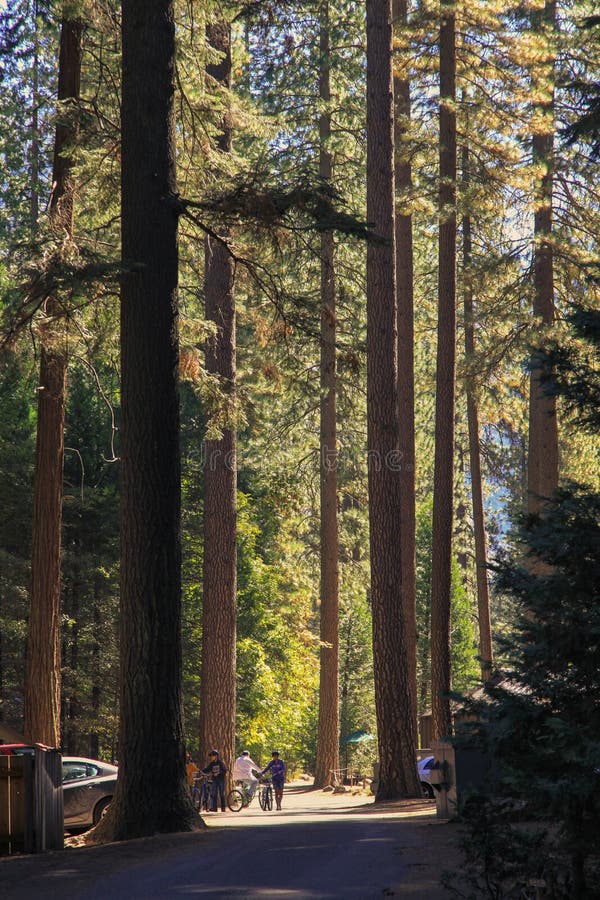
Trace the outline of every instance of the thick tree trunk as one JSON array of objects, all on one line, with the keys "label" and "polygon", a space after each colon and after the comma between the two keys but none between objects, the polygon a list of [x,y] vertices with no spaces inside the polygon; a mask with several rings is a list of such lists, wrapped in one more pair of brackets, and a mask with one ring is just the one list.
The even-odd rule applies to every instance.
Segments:
[{"label": "thick tree trunk", "polygon": [[[64,449],[64,425],[67,365],[65,327],[57,302],[49,299],[46,309],[48,318],[40,329],[41,349],[32,531],[31,595],[25,687],[25,707],[24,732],[27,738],[52,746],[60,746],[60,626],[62,495]],[[73,230],[74,190],[71,177],[72,159],[68,152],[78,136],[78,117],[74,108],[67,114],[61,111],[56,129],[53,168],[53,184],[49,215],[52,228],[59,239],[71,238]],[[83,23],[79,20],[64,19],[61,27],[58,86],[58,101],[72,100],[75,106],[79,100],[81,69]]]},{"label": "thick tree trunk", "polygon": [[[463,245],[464,295],[464,338],[467,375],[466,385],[470,478],[474,529],[476,578],[479,634],[479,655],[483,682],[488,681],[492,674],[493,654],[490,615],[490,605],[487,569],[487,553],[482,480],[478,409],[471,375],[475,353],[475,327],[473,294],[471,285],[470,272],[472,249],[472,231],[470,215],[464,215],[462,222]],[[463,182],[468,188],[469,180],[469,151],[465,146],[462,153]]]},{"label": "thick tree trunk", "polygon": [[[430,657],[429,646],[425,646],[422,651],[421,658],[421,680],[419,686],[419,698],[420,708],[423,712],[431,705],[430,696],[431,689],[430,672]],[[428,645],[430,645],[430,608],[428,604],[425,609],[424,620],[422,624],[424,638],[426,639]]]},{"label": "thick tree trunk", "polygon": [[25,685],[25,710],[24,733],[28,739],[55,747],[60,745],[60,668],[61,664],[60,633],[62,482],[64,447],[64,418],[66,383],[66,357],[63,352],[42,348],[38,400],[38,415],[33,507],[31,599],[30,605]]},{"label": "thick tree trunk", "polygon": [[[236,437],[232,427],[226,427],[220,440],[205,441],[203,593],[201,691],[199,734],[200,747],[207,753],[211,748],[217,748],[229,769],[233,761],[235,750],[236,607],[237,574],[236,569]],[[219,241],[206,238],[206,317],[217,324],[217,334],[207,347],[206,364],[208,372],[220,375],[225,389],[234,389],[235,371],[235,319],[233,293],[233,259]]]},{"label": "thick tree trunk", "polygon": [[[396,154],[395,169],[396,191],[400,198],[396,218],[396,280],[398,343],[398,388],[400,475],[402,587],[409,679],[415,722],[417,724],[417,673],[416,571],[415,468],[414,373],[414,319],[412,214],[410,210],[410,197],[412,189],[411,157],[403,150],[403,140],[410,128],[410,81],[406,75],[394,75],[395,117],[394,121]],[[393,15],[396,26],[403,29],[407,26],[407,0],[393,0]]]},{"label": "thick tree trunk", "polygon": [[181,700],[181,597],[177,275],[178,271],[177,212],[170,200],[176,195],[174,100],[175,32],[172,0],[124,0],[122,11],[123,68],[122,97],[122,253],[125,270],[121,290],[121,582],[119,779],[115,799],[98,829],[102,836],[120,840],[163,832],[189,830],[197,818],[192,806],[186,779]]},{"label": "thick tree trunk", "polygon": [[100,602],[100,580],[97,573],[94,578],[93,620],[93,633],[91,653],[92,657],[92,675],[91,698],[92,722],[89,737],[89,756],[93,759],[99,759],[100,737],[98,727],[98,718],[100,707],[101,694],[100,679],[100,645],[98,637],[101,627]]},{"label": "thick tree trunk", "polygon": [[[207,440],[204,476],[204,539],[201,688],[199,733],[200,749],[205,753],[216,747],[230,770],[235,757],[236,677],[236,603],[237,581],[236,532],[237,481],[236,440],[235,426],[227,422],[221,440]],[[235,395],[236,351],[234,284],[234,262],[224,243],[208,237],[205,243],[205,303],[207,319],[215,323],[217,333],[206,343],[206,371],[219,377],[223,392],[231,399]],[[218,20],[207,28],[208,43],[221,53],[219,62],[207,67],[207,75],[228,88],[231,82],[230,26],[224,21]],[[226,115],[217,146],[224,154],[231,151],[231,129]]]},{"label": "thick tree trunk", "polygon": [[77,675],[79,664],[79,639],[80,599],[81,583],[79,565],[81,547],[77,539],[72,549],[74,553],[74,566],[71,575],[70,591],[65,591],[62,600],[64,610],[70,621],[71,625],[63,642],[63,656],[66,666],[66,676],[63,680],[62,721],[62,745],[67,753],[78,756],[84,755],[85,750],[80,745],[80,735],[79,718],[80,714],[79,693],[79,682]]},{"label": "thick tree trunk", "polygon": [[[554,322],[554,295],[552,225],[553,211],[554,67],[554,50],[548,45],[546,58],[532,75],[534,83],[542,82],[546,92],[550,89],[550,98],[540,102],[536,108],[537,121],[545,123],[533,134],[533,159],[541,176],[536,176],[534,220],[534,250],[533,263],[534,291],[533,314],[537,328],[541,322],[543,328],[549,328]],[[559,463],[557,414],[555,397],[546,395],[543,381],[551,374],[545,366],[534,366],[530,379],[529,451],[528,456],[528,511],[533,513],[542,511],[545,498],[550,498],[558,487]],[[556,26],[556,0],[546,0],[544,10],[532,15],[532,30],[546,35],[551,43]]]},{"label": "thick tree trunk", "polygon": [[[320,666],[318,734],[314,786],[321,787],[332,783],[334,771],[339,768],[339,587],[337,495],[336,372],[336,311],[333,232],[326,232],[321,237],[321,270],[320,459]],[[319,121],[320,149],[320,177],[329,182],[332,177],[332,162],[328,144],[331,132],[331,117],[327,105],[330,101],[330,64],[329,1],[323,0],[321,8],[320,55],[320,101],[325,106]]]},{"label": "thick tree trunk", "polygon": [[439,154],[440,176],[439,201],[440,209],[436,405],[431,602],[432,723],[434,740],[451,733],[452,728],[449,699],[446,695],[451,686],[450,633],[454,450],[454,417],[456,314],[456,142],[455,77],[456,65],[454,4],[449,0],[441,0],[440,57],[440,149]]},{"label": "thick tree trunk", "polygon": [[384,800],[420,794],[415,764],[416,732],[408,666],[402,590],[402,569],[400,547],[400,491],[397,388],[397,331],[395,289],[393,90],[391,61],[392,51],[391,0],[367,0],[367,217],[382,242],[369,244],[367,251],[367,390],[369,506],[374,669],[380,769],[380,777],[376,800]]}]

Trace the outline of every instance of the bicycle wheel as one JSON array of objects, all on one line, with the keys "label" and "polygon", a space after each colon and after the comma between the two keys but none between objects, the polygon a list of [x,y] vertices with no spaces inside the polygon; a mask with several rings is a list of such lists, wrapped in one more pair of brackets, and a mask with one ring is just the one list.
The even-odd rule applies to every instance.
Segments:
[{"label": "bicycle wheel", "polygon": [[198,788],[194,787],[192,790],[192,799],[193,805],[196,810],[200,810],[201,800],[201,792]]},{"label": "bicycle wheel", "polygon": [[273,794],[272,790],[269,785],[265,793],[265,805],[264,807],[265,811],[271,811],[273,806]]},{"label": "bicycle wheel", "polygon": [[265,801],[267,790],[266,792],[266,788],[261,788],[258,796],[259,804],[262,810],[266,810],[266,799]]},{"label": "bicycle wheel", "polygon": [[244,799],[241,791],[234,789],[230,790],[227,796],[227,804],[229,808],[232,812],[237,812],[241,810],[244,805]]}]

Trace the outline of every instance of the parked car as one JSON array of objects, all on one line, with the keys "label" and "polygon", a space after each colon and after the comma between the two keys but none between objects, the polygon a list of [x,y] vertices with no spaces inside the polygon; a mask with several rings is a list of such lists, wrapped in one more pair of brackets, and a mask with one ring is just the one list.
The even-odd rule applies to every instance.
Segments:
[{"label": "parked car", "polygon": [[13,743],[0,743],[0,755],[34,755],[36,747],[43,749],[49,749],[45,745],[39,744]]},{"label": "parked car", "polygon": [[118,770],[116,766],[96,760],[85,758],[64,756],[62,760],[63,780],[64,816],[65,830],[76,828],[91,827],[99,822],[112,800],[116,786]]},{"label": "parked car", "polygon": [[[434,789],[430,782],[430,771],[434,763],[434,756],[430,755],[417,760],[417,769],[423,797],[429,799],[434,799],[435,795]],[[380,765],[378,761],[373,764],[374,777],[371,782],[370,789],[373,794],[377,793],[379,778],[379,771]]]},{"label": "parked car", "polygon": [[424,797],[430,799],[434,799],[434,790],[430,782],[430,772],[434,762],[434,756],[430,755],[418,760],[417,765],[420,782]]}]

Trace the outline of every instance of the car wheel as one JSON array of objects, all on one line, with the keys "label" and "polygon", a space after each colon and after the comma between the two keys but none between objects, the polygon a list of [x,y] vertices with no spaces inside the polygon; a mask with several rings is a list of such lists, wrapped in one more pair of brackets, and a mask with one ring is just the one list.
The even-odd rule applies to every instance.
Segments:
[{"label": "car wheel", "polygon": [[420,782],[424,799],[434,799],[434,793],[433,789],[431,785],[425,782]]},{"label": "car wheel", "polygon": [[106,812],[111,802],[112,797],[108,798],[105,798],[98,803],[94,809],[93,816],[93,823],[95,827],[98,824]]}]

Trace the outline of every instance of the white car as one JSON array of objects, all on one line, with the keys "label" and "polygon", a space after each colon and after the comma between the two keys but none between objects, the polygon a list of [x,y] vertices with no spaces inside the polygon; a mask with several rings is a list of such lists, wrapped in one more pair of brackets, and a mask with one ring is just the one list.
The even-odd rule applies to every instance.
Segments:
[{"label": "white car", "polygon": [[92,827],[98,823],[112,800],[116,786],[118,770],[116,766],[89,758],[62,756],[64,816],[64,826],[66,831],[75,828]]},{"label": "white car", "polygon": [[434,756],[430,755],[418,760],[417,764],[419,779],[423,793],[423,796],[429,799],[434,799],[434,790],[430,782],[430,771],[434,763]]}]

